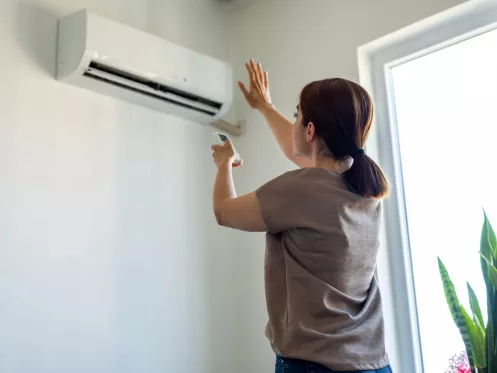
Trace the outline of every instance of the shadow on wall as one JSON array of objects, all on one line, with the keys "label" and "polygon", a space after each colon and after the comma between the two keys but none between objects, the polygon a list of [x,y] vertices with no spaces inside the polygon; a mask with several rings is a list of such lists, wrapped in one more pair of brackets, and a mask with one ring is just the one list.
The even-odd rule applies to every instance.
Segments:
[{"label": "shadow on wall", "polygon": [[19,44],[26,55],[32,61],[41,69],[52,76],[55,76],[55,72],[57,41],[57,26],[58,16],[41,6],[21,1],[17,7],[17,35]]}]

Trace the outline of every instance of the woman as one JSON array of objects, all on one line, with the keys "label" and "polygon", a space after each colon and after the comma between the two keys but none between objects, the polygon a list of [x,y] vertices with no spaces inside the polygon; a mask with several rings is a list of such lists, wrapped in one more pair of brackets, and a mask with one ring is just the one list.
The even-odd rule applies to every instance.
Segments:
[{"label": "woman", "polygon": [[384,327],[380,293],[374,274],[377,256],[381,209],[381,199],[388,194],[388,183],[382,171],[364,152],[364,146],[371,128],[373,113],[373,104],[367,92],[357,84],[343,79],[329,79],[310,83],[302,90],[294,124],[283,117],[271,103],[267,72],[263,73],[262,66],[252,60],[246,65],[250,80],[249,89],[240,81],[239,86],[250,106],[260,111],[270,126],[285,155],[299,166],[299,170],[286,173],[263,186],[255,192],[237,198],[232,178],[234,151],[230,143],[213,147],[213,156],[218,169],[213,195],[215,216],[220,225],[246,231],[267,232],[265,275],[266,299],[269,318],[266,334],[277,357],[276,372],[298,373],[302,372],[365,371],[390,372],[384,341]]}]

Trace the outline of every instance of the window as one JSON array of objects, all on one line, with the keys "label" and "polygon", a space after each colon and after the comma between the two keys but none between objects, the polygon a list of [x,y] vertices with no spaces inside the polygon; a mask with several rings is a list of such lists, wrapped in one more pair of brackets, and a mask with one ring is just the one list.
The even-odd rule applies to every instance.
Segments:
[{"label": "window", "polygon": [[497,134],[497,121],[494,108],[497,101],[497,7],[495,3],[482,1],[467,3],[410,28],[362,47],[359,52],[361,81],[373,94],[377,109],[377,122],[367,151],[378,159],[389,175],[394,186],[393,196],[385,203],[385,229],[378,271],[385,302],[387,341],[394,369],[401,372],[432,373],[445,372],[450,357],[465,349],[453,323],[443,295],[436,257],[441,256],[454,281],[461,301],[467,305],[466,280],[470,282],[484,304],[484,290],[478,254],[483,205],[497,226],[497,199],[495,195],[497,154],[493,142]]},{"label": "window", "polygon": [[485,288],[481,272],[479,252],[479,241],[483,216],[481,207],[485,206],[491,218],[497,216],[497,196],[494,189],[497,184],[495,141],[497,137],[497,119],[495,113],[497,94],[497,29],[392,68],[392,79],[404,191],[411,259],[424,368],[426,373],[445,372],[450,357],[464,350],[464,346],[452,319],[444,298],[438,269],[437,256],[441,257],[448,269],[463,304],[470,310],[465,281],[469,281],[481,300],[485,300]]}]

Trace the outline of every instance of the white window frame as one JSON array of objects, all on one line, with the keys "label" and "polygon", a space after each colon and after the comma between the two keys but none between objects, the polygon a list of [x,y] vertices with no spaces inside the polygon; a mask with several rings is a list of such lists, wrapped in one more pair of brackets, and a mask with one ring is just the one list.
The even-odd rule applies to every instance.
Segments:
[{"label": "white window frame", "polygon": [[394,371],[406,373],[423,373],[422,355],[416,306],[404,196],[393,91],[392,86],[392,68],[401,64],[497,28],[497,0],[472,0],[360,47],[358,51],[360,83],[372,94],[376,109],[375,124],[368,143],[368,153],[381,164],[390,179],[392,186],[392,193],[384,205],[384,220],[378,267],[378,277],[383,294],[387,345]]}]

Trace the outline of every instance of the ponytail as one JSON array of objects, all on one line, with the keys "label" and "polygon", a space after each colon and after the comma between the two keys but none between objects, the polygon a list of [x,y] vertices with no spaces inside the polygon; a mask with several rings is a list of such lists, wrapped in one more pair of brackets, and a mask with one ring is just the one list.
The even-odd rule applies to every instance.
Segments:
[{"label": "ponytail", "polygon": [[350,169],[343,173],[344,178],[346,182],[353,190],[355,192],[365,197],[379,199],[386,197],[389,191],[389,186],[388,181],[382,170],[369,156],[362,152],[360,152],[353,156],[354,161]]},{"label": "ponytail", "polygon": [[380,167],[364,152],[363,148],[369,135],[373,121],[374,106],[371,98],[365,89],[356,83],[341,78],[334,78],[312,82],[305,86],[301,93],[299,106],[304,120],[302,125],[307,126],[311,121],[314,125],[316,133],[324,142],[332,156],[337,160],[344,160],[348,157],[354,159],[351,167],[343,173],[344,179],[355,192],[365,197],[379,199],[387,196],[389,187],[387,179]]}]

